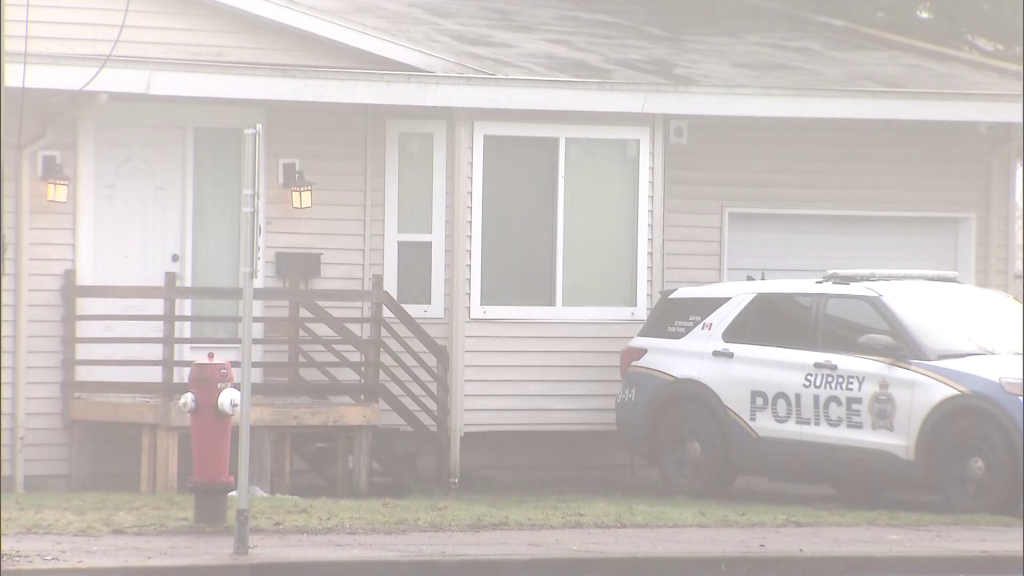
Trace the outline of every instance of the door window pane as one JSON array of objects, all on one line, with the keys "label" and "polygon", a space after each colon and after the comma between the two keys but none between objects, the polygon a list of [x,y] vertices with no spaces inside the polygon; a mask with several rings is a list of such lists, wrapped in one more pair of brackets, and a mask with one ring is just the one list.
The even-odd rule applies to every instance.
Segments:
[{"label": "door window pane", "polygon": [[399,133],[398,140],[398,234],[428,234],[432,232],[433,160],[433,135],[429,133]]},{"label": "door window pane", "polygon": [[444,312],[443,292],[445,225],[443,220],[446,195],[446,139],[447,123],[442,120],[389,120],[386,124],[384,235],[384,288],[406,307],[407,311],[417,317],[442,317]]},{"label": "door window pane", "polygon": [[397,251],[398,270],[397,287],[397,301],[404,305],[431,305],[432,260],[432,245],[428,242],[399,241]]},{"label": "door window pane", "polygon": [[481,222],[481,304],[497,306],[555,306],[555,265],[559,140],[555,138],[496,136],[485,136],[484,141]]},{"label": "door window pane", "polygon": [[[242,139],[240,130],[197,128],[194,132],[192,250],[192,285],[199,287],[239,287],[239,265],[242,171]],[[193,300],[191,314],[206,316],[238,316],[239,302],[219,300]],[[192,337],[238,337],[238,323],[194,322],[192,326]]]},{"label": "door window pane", "polygon": [[866,353],[871,351],[858,344],[858,339],[868,334],[878,334],[893,337],[894,335],[890,325],[876,308],[868,301],[862,298],[842,297],[829,297],[826,303],[822,320],[822,349],[830,351],[857,354]]},{"label": "door window pane", "polygon": [[631,140],[565,138],[564,222],[563,243],[563,306],[630,307],[637,303],[637,233],[639,142]]},{"label": "door window pane", "polygon": [[812,340],[812,306],[814,297],[807,295],[777,294],[759,294],[739,313],[723,334],[724,342],[801,349],[810,349]]}]

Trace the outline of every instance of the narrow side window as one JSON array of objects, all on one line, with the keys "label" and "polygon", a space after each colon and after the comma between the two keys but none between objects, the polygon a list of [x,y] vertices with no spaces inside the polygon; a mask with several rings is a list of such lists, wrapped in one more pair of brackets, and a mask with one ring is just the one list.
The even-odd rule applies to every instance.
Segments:
[{"label": "narrow side window", "polygon": [[446,159],[446,123],[442,121],[389,121],[386,133],[385,186],[385,287],[412,316],[423,318],[442,318],[444,314],[444,278]]}]

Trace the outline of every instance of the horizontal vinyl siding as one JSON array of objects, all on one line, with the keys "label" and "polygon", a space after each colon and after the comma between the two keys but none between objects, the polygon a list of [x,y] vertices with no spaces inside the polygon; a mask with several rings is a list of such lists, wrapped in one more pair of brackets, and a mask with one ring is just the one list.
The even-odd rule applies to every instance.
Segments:
[{"label": "horizontal vinyl siding", "polygon": [[[543,430],[556,431],[609,429],[614,427],[614,399],[620,386],[619,353],[642,325],[636,322],[534,322],[470,320],[466,326],[463,415],[464,432]],[[652,143],[654,130],[649,117],[633,117],[590,115],[504,114],[493,113],[472,119],[530,123],[573,123],[602,126],[623,124],[649,126]],[[653,203],[652,186],[654,165],[652,144],[649,162],[646,209],[648,213],[647,250],[647,300],[650,307],[652,290]],[[471,237],[472,181],[466,183],[467,213],[466,263],[471,268]],[[471,288],[466,284],[467,318]],[[470,165],[474,156],[471,149],[466,151]],[[471,164],[466,170],[471,180],[473,171]]]},{"label": "horizontal vinyl siding", "polygon": [[[28,280],[28,319],[26,365],[24,459],[26,476],[62,476],[68,474],[68,444],[63,422],[61,393],[62,325],[62,309],[61,290],[64,271],[74,266],[74,185],[67,204],[48,203],[45,199],[45,184],[33,176],[30,208]],[[6,257],[0,305],[2,309],[2,327],[0,361],[1,391],[0,396],[2,456],[2,475],[11,473],[13,430],[13,385],[16,257],[15,218],[17,190],[13,172],[16,166],[16,155],[5,162],[5,175],[3,204],[5,229],[8,234],[9,247]],[[54,139],[43,148],[60,151],[65,171],[74,183],[75,147],[73,127],[66,125],[55,126]],[[5,150],[14,150],[16,125],[13,121],[10,126],[4,125]],[[34,111],[30,106],[26,111],[26,130],[33,130]]]},{"label": "horizontal vinyl siding", "polygon": [[614,425],[614,397],[619,388],[618,352],[636,332],[639,324],[630,322],[608,323],[579,323],[471,322],[467,325],[464,412],[465,431],[508,429],[590,429]]},{"label": "horizontal vinyl siding", "polygon": [[[16,222],[16,200],[15,159],[3,157],[2,186],[2,201],[0,205],[2,212],[2,227],[7,249],[3,257],[3,274],[0,280],[0,476],[8,476],[12,473],[13,425],[14,332],[15,314],[14,300],[15,292]],[[7,150],[6,134],[3,148]]]},{"label": "horizontal vinyl siding", "polygon": [[[716,282],[721,276],[723,207],[741,207],[889,211],[925,211],[975,213],[977,220],[975,279],[982,283],[986,277],[986,245],[988,222],[988,141],[972,126],[923,123],[701,118],[689,119],[688,140],[686,145],[666,144],[665,288]],[[1005,276],[1005,257],[996,256],[997,276]],[[1006,237],[1004,216],[999,215],[997,241]]]},{"label": "horizontal vinyl siding", "polygon": [[[265,133],[266,158],[265,225],[265,286],[275,287],[284,285],[283,279],[276,277],[277,251],[321,252],[321,276],[308,281],[311,289],[363,289],[363,282],[365,135],[364,114],[360,108],[345,106],[303,105],[279,104],[268,109]],[[303,210],[291,208],[289,192],[278,184],[278,159],[298,159],[307,178],[315,182],[312,208]],[[364,315],[359,303],[338,303],[322,302],[323,307],[336,316],[355,317]],[[287,361],[287,347],[264,347],[264,358],[269,361]],[[288,310],[285,302],[268,302],[263,312],[269,316],[287,316]],[[354,374],[334,368],[334,373],[347,382],[354,382]],[[304,370],[303,375],[313,380],[325,380],[316,370]],[[338,346],[339,350],[352,359],[360,360],[349,346]],[[335,337],[327,328],[316,324],[317,332],[324,336]],[[328,360],[329,353],[313,353],[317,359]],[[357,333],[362,332],[359,324],[347,324]]]},{"label": "horizontal vinyl siding", "polygon": [[[236,11],[197,0],[131,0],[123,32],[113,52],[113,56],[161,60],[186,60],[206,62],[406,71],[409,67],[368,53],[304,35]],[[106,57],[110,52],[125,14],[126,0],[5,0],[6,31],[6,51],[20,53],[25,49],[25,13],[28,4],[29,28],[28,53],[48,56],[73,55]]]},{"label": "horizontal vinyl siding", "polygon": [[[265,285],[270,286],[282,285],[276,274],[276,251],[306,251],[322,253],[322,276],[311,281],[308,287],[322,289],[361,289],[363,285],[364,203],[365,193],[364,114],[356,107],[296,106],[279,105],[268,109],[264,141],[266,149],[265,234]],[[278,159],[298,159],[307,178],[315,182],[313,207],[303,210],[292,209],[289,193],[278,184]]]},{"label": "horizontal vinyl siding", "polygon": [[[275,184],[268,185],[266,213],[266,286],[278,286],[282,284],[275,271],[277,250],[322,252],[322,276],[309,282],[310,289],[360,289],[369,287],[369,279],[364,280],[364,248],[366,181],[366,110],[360,106],[280,105],[270,109],[266,132],[268,183],[277,183],[277,158],[298,158],[307,178],[315,182],[313,206],[305,210],[292,210],[289,196]],[[370,274],[384,274],[384,143],[386,114],[379,112],[373,115],[371,130],[371,173]],[[423,381],[429,383],[427,375],[397,341],[385,333],[384,340]],[[441,345],[447,345],[448,324],[446,318],[419,321]],[[433,409],[434,404],[391,358],[381,355],[386,364]],[[397,331],[430,363],[435,363],[424,347],[396,320],[391,320]],[[324,304],[328,310],[343,316],[359,316],[364,314],[359,304]],[[427,422],[417,406],[383,373],[380,380],[402,399],[407,407]],[[406,427],[397,415],[382,404],[382,422],[387,426]],[[265,351],[266,360],[286,361],[286,349],[279,347]],[[287,315],[286,306],[273,303],[266,308],[267,315]],[[359,357],[348,348],[341,348],[352,360]],[[316,358],[331,359],[327,353],[314,353]],[[310,378],[324,379],[319,375],[309,371]],[[349,328],[359,331],[359,325],[350,323]]]}]

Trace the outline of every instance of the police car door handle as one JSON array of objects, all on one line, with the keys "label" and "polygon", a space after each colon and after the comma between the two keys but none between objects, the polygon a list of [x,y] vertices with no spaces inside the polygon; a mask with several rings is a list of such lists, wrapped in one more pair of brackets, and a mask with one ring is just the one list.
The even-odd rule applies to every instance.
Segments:
[{"label": "police car door handle", "polygon": [[834,371],[838,369],[837,365],[828,360],[823,362],[816,362],[813,364],[814,368],[819,369],[825,369]]},{"label": "police car door handle", "polygon": [[712,356],[717,357],[729,358],[730,359],[735,356],[734,352],[727,349],[723,349],[719,350],[715,350],[712,352]]}]

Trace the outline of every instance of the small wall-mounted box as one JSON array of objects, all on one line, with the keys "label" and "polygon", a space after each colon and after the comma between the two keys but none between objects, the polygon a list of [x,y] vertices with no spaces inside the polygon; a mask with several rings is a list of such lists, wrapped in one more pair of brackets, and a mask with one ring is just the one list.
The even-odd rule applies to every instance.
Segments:
[{"label": "small wall-mounted box", "polygon": [[296,278],[304,280],[321,276],[321,259],[322,253],[302,252],[283,252],[279,251],[275,253],[276,269],[276,276],[282,278]]},{"label": "small wall-mounted box", "polygon": [[668,138],[669,144],[686,145],[688,142],[688,123],[686,120],[678,119],[672,119],[669,121],[668,134]]}]

